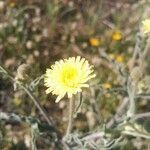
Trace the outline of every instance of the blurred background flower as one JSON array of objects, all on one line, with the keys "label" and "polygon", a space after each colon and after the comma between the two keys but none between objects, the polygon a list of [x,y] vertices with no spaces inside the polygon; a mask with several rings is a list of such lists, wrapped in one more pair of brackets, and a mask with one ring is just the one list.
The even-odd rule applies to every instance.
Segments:
[{"label": "blurred background flower", "polygon": [[150,19],[146,19],[142,21],[142,29],[143,33],[149,33],[150,31]]},{"label": "blurred background flower", "polygon": [[89,41],[91,46],[96,47],[97,47],[101,45],[101,42],[100,38],[93,38],[95,37],[89,39]]},{"label": "blurred background flower", "polygon": [[112,40],[115,41],[120,41],[122,38],[122,34],[120,30],[117,30],[113,32],[112,35]]}]

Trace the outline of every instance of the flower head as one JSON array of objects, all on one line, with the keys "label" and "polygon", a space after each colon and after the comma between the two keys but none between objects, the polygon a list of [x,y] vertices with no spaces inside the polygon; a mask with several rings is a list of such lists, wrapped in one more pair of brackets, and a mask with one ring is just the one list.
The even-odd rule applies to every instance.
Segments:
[{"label": "flower head", "polygon": [[73,94],[76,94],[77,92],[81,92],[83,87],[89,87],[89,86],[86,82],[92,78],[96,77],[95,76],[95,74],[93,72],[93,66],[89,65],[88,61],[83,58],[82,58],[79,56],[75,57],[70,57],[70,58],[58,61],[56,61],[54,65],[50,66],[52,67],[48,69],[47,68],[44,80],[45,84],[45,85],[47,88],[46,92],[47,94],[51,92],[53,94],[58,96],[56,100],[56,102],[58,102],[67,94],[69,99],[70,98],[71,98]]},{"label": "flower head", "polygon": [[104,83],[103,86],[105,89],[109,89],[113,86],[109,83]]},{"label": "flower head", "polygon": [[142,21],[142,29],[143,33],[149,33],[150,31],[150,19],[145,19],[147,20]]},{"label": "flower head", "polygon": [[112,40],[116,41],[120,41],[122,39],[122,35],[120,31],[118,30],[116,30],[112,35]]},{"label": "flower head", "polygon": [[98,38],[90,38],[89,41],[91,46],[96,47],[100,46],[101,42],[102,41]]},{"label": "flower head", "polygon": [[117,55],[116,57],[116,61],[119,63],[123,63],[124,61],[124,57],[121,55]]}]

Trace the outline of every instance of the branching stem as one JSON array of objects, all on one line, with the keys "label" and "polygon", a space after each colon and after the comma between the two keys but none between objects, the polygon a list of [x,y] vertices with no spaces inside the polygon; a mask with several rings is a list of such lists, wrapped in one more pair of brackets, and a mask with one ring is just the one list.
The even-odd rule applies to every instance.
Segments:
[{"label": "branching stem", "polygon": [[[4,74],[15,83],[22,89],[26,92],[33,102],[34,104],[41,113],[47,122],[50,126],[54,126],[53,121],[52,123],[52,118],[49,118],[46,113],[45,111],[40,104],[37,99],[32,93],[29,89],[20,82],[15,80],[15,79],[12,74],[7,71],[2,65],[0,65],[0,69],[2,72]],[[56,132],[58,133],[57,129]]]}]

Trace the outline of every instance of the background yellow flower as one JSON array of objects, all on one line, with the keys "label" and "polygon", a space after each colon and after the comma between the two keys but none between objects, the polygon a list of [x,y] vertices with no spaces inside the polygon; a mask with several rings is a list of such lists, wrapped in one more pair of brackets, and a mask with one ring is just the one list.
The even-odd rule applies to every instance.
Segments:
[{"label": "background yellow flower", "polygon": [[122,38],[122,33],[118,30],[116,31],[112,34],[112,40],[116,41],[120,41]]},{"label": "background yellow flower", "polygon": [[147,33],[150,32],[150,19],[145,19],[147,20],[142,21],[142,29],[143,33]]},{"label": "background yellow flower", "polygon": [[115,60],[119,63],[123,63],[124,61],[124,57],[121,55],[117,55]]},{"label": "background yellow flower", "polygon": [[104,83],[103,86],[105,89],[109,89],[113,86],[109,83]]},{"label": "background yellow flower", "polygon": [[91,38],[89,39],[90,45],[95,47],[100,46],[101,42],[99,38]]},{"label": "background yellow flower", "polygon": [[81,58],[79,55],[77,58],[73,57],[68,58],[70,59],[59,60],[61,61],[56,61],[54,65],[52,65],[50,69],[47,69],[44,81],[45,83],[45,85],[48,89],[46,91],[47,94],[51,92],[56,95],[58,96],[56,100],[56,102],[58,102],[67,94],[69,99],[70,98],[71,98],[73,94],[75,94],[82,91],[81,87],[87,87],[89,86],[86,82],[90,79],[95,77],[95,74],[93,74],[93,70],[92,67],[94,66],[90,66],[87,60],[84,59],[86,58]]}]

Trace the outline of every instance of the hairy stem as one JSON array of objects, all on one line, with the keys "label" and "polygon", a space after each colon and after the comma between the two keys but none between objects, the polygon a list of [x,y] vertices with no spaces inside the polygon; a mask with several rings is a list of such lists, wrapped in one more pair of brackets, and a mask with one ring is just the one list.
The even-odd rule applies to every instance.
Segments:
[{"label": "hairy stem", "polygon": [[36,134],[34,130],[34,129],[31,128],[31,144],[32,150],[37,150],[36,141]]},{"label": "hairy stem", "polygon": [[73,121],[74,105],[74,101],[73,98],[70,98],[69,103],[69,118],[68,125],[66,133],[66,137],[69,137],[67,136],[71,133]]},{"label": "hairy stem", "polygon": [[135,102],[135,85],[131,85],[133,84],[131,82],[129,86],[128,84],[128,88],[129,102],[129,107],[127,112],[127,116],[130,117],[132,117],[135,113],[136,109]]},{"label": "hairy stem", "polygon": [[143,61],[148,54],[149,54],[150,48],[150,36],[147,40],[147,43],[143,52]]}]

